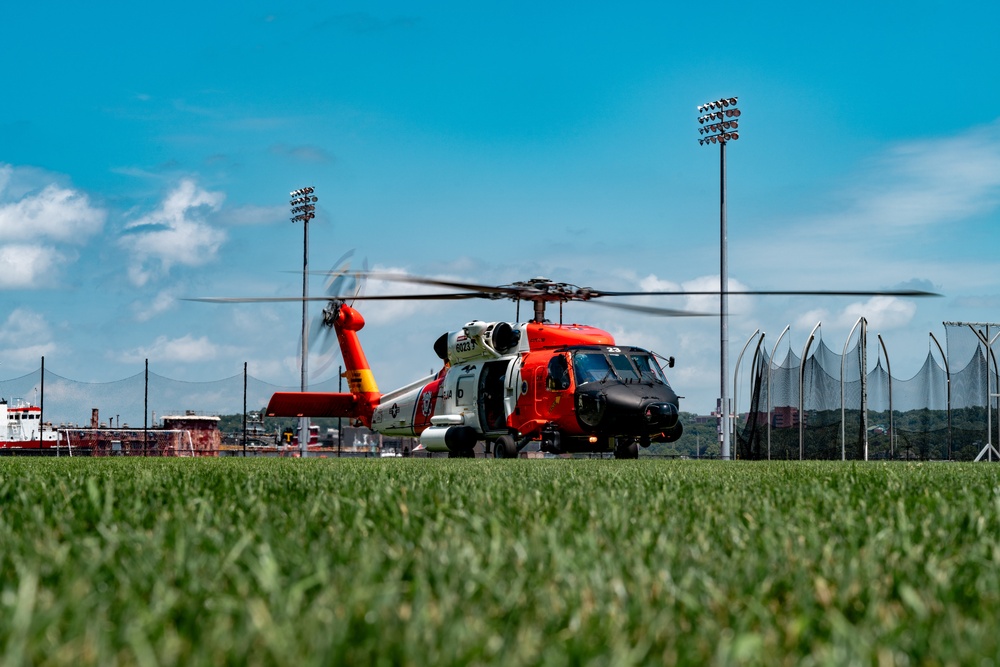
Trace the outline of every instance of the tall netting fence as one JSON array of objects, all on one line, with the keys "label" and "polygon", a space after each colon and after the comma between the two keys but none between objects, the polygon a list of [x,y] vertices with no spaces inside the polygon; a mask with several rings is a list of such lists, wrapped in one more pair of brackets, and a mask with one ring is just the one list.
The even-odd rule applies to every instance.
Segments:
[{"label": "tall netting fence", "polygon": [[[41,367],[35,371],[19,377],[0,381],[0,396],[10,403],[20,399],[43,408],[43,420],[57,426],[90,427],[95,409],[101,426],[138,428],[156,426],[165,415],[230,415],[244,413],[244,373],[217,380],[194,382],[173,379],[153,372],[141,372],[121,380],[95,383],[69,379],[46,368],[43,377]],[[261,411],[275,391],[299,391],[299,386],[289,387],[269,383],[246,375],[246,411]],[[339,378],[335,377],[309,386],[312,391],[339,391]]]},{"label": "tall netting fence", "polygon": [[779,360],[771,359],[765,347],[759,342],[748,373],[749,404],[744,413],[740,407],[735,432],[736,457],[750,459],[875,459],[974,460],[980,458],[1000,461],[1000,416],[998,412],[996,359],[990,346],[1000,330],[1000,325],[946,323],[947,352],[930,346],[922,365],[913,377],[906,379],[892,376],[889,348],[881,338],[871,341],[861,334],[842,353],[830,348],[820,337],[808,348],[805,361],[789,349]]}]

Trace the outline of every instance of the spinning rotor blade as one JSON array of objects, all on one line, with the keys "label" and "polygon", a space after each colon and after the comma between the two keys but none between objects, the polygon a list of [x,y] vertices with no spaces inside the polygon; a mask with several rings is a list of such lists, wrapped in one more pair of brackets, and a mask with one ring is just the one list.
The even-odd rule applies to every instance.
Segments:
[{"label": "spinning rotor blade", "polygon": [[[500,286],[493,286],[413,276],[395,273],[369,273],[369,277],[376,279],[472,290],[479,292],[482,298],[496,299],[503,298],[530,301],[589,301],[593,298],[604,296],[602,292],[565,283],[557,283],[544,278],[536,278],[526,281]],[[711,316],[707,313],[624,303],[609,303],[594,301],[599,306],[660,316],[676,317],[699,316]],[[466,298],[472,298],[467,294]]]},{"label": "spinning rotor blade", "polygon": [[565,283],[557,283],[545,278],[535,278],[525,281],[498,286],[423,277],[400,273],[384,272],[370,272],[367,277],[376,280],[426,285],[478,292],[484,298],[498,299],[559,301],[586,300],[583,295],[593,291],[588,288],[581,288]]},{"label": "spinning rotor blade", "polygon": [[913,297],[940,297],[942,294],[920,290],[908,290],[761,290],[729,291],[723,292],[719,290],[697,291],[594,291],[594,296],[647,296],[651,295],[672,296],[718,296],[724,293],[731,296],[770,295],[809,296],[890,296]]},{"label": "spinning rotor blade", "polygon": [[643,313],[653,315],[671,317],[692,317],[715,316],[718,314],[654,307],[635,304],[593,301],[594,305],[603,307]]},{"label": "spinning rotor blade", "polygon": [[333,266],[331,270],[322,274],[327,277],[324,289],[326,294],[332,296],[339,296],[345,294],[346,291],[353,290],[356,282],[354,275],[350,271],[350,266],[349,259],[355,254],[353,249],[344,253]]},{"label": "spinning rotor blade", "polygon": [[[541,278],[499,286],[495,286],[415,276],[407,274],[386,272],[372,272],[365,275],[376,280],[421,284],[480,292],[484,294],[495,295],[491,298],[521,298],[527,300],[543,295],[549,296],[553,300],[587,300],[604,297],[645,296],[701,296],[722,295],[721,290],[701,290],[691,291],[681,290],[659,291],[609,291],[577,286],[565,283],[557,283]],[[761,290],[727,291],[726,294],[735,296],[750,295],[826,296],[889,296],[912,297],[940,297],[939,293],[913,289],[894,290]]]},{"label": "spinning rotor blade", "polygon": [[380,280],[390,282],[396,282],[436,286],[462,290],[490,293],[496,292],[499,288],[493,286],[462,282],[436,279],[395,272],[371,272],[365,271],[354,274],[374,280]]},{"label": "spinning rotor blade", "polygon": [[[339,299],[327,296],[307,297],[305,301],[323,301],[328,302],[332,300],[346,301],[347,298],[361,300],[455,300],[479,298],[491,298],[480,293],[465,293],[439,294],[373,295],[361,295]],[[188,301],[211,303],[276,303],[293,302],[300,303],[304,300],[302,296],[296,297],[203,297],[182,299]]]},{"label": "spinning rotor blade", "polygon": [[[415,276],[402,273],[339,270],[325,274],[329,276],[328,284],[335,295],[322,297],[310,297],[308,301],[399,300],[431,300],[446,301],[470,299],[505,299],[533,302],[535,321],[544,321],[545,304],[575,301],[591,301],[602,306],[661,316],[711,316],[706,313],[626,303],[597,301],[605,297],[656,296],[711,296],[725,294],[735,296],[774,295],[797,296],[866,296],[933,297],[942,295],[932,292],[912,289],[890,290],[752,290],[723,292],[718,290],[624,291],[607,291],[557,282],[540,277],[498,286]],[[426,285],[463,291],[449,293],[378,295],[365,296],[357,293],[352,297],[343,292],[353,289],[360,293],[360,284],[368,279]],[[229,298],[219,297],[207,297],[188,300],[219,303],[259,303],[302,302],[302,297]]]},{"label": "spinning rotor blade", "polygon": [[314,344],[311,349],[315,352],[318,362],[314,368],[314,372],[318,375],[323,373],[330,368],[339,355],[339,349],[336,345],[337,341],[337,337],[332,328],[323,324],[322,320],[318,320],[320,328],[318,332],[313,339]]}]

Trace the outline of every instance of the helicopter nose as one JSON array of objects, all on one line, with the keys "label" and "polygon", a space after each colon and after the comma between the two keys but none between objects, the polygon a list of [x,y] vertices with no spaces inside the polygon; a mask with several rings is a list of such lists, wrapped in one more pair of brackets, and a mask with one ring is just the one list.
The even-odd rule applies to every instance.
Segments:
[{"label": "helicopter nose", "polygon": [[650,403],[645,407],[644,414],[645,419],[648,425],[657,429],[669,429],[676,425],[679,417],[677,405],[666,402]]}]

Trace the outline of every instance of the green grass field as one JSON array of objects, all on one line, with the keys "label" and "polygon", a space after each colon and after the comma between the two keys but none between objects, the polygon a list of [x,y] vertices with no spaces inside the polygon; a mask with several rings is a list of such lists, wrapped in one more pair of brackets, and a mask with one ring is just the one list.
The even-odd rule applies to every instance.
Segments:
[{"label": "green grass field", "polygon": [[1000,652],[1000,467],[987,464],[882,464],[571,460],[490,460],[66,459],[0,459],[0,665],[298,665],[317,664],[502,665],[753,664],[997,664]]}]

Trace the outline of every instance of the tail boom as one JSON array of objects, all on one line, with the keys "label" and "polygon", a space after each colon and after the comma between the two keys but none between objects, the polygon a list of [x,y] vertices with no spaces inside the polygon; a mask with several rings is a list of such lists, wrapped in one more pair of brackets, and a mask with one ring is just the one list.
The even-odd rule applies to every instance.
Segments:
[{"label": "tail boom", "polygon": [[355,395],[348,393],[314,392],[278,392],[272,395],[266,410],[267,416],[284,417],[334,417],[357,418],[361,417],[360,402]]}]

